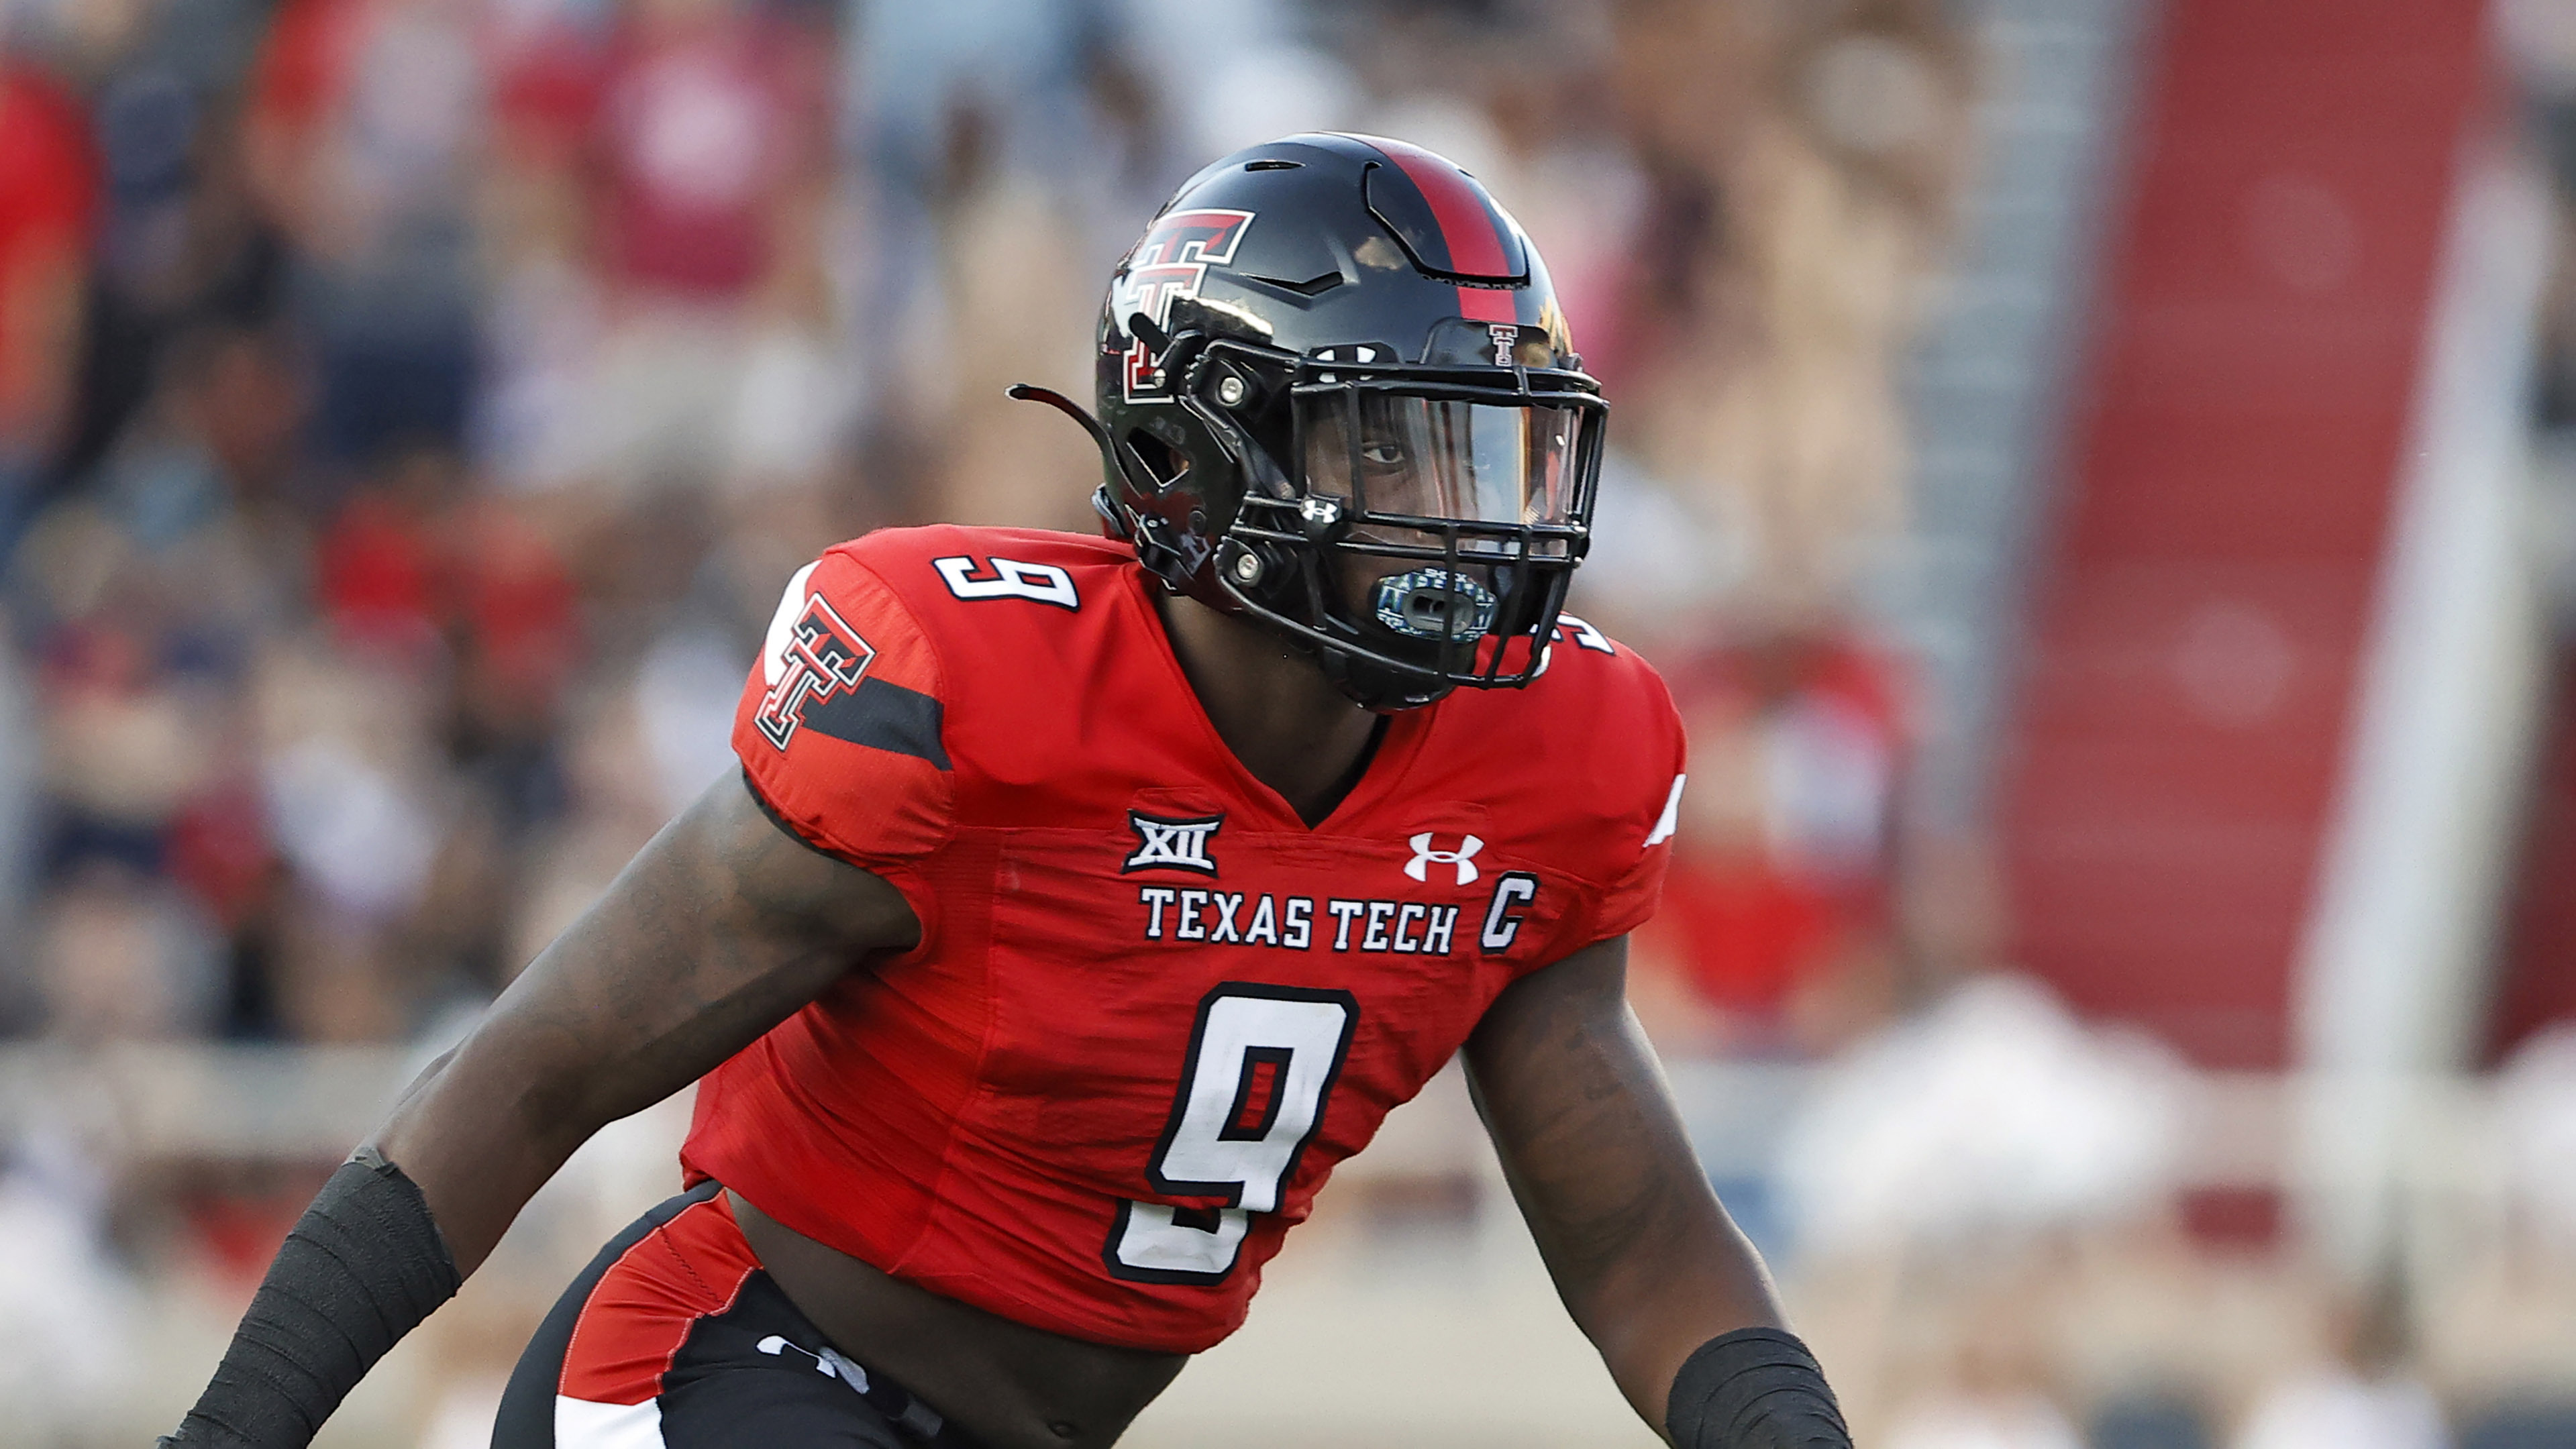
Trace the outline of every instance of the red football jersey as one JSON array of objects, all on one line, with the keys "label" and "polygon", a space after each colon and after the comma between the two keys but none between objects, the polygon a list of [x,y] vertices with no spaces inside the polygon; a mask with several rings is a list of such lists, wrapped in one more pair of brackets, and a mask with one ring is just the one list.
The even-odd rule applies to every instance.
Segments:
[{"label": "red football jersey", "polygon": [[1444,1064],[1506,984],[1649,916],[1663,877],[1683,765],[1683,734],[1663,685],[1646,663],[1569,618],[1544,676],[1524,691],[1470,691],[1391,718],[1363,778],[1327,820],[1310,829],[1224,747],[1178,666],[1133,553],[1109,542],[1035,531],[935,527],[881,532],[834,548],[791,580],[739,709],[734,741],[753,789],[803,838],[896,884],[922,920],[920,946],[848,979],[705,1078],[683,1159],[692,1181],[714,1176],[790,1227],[924,1287],[1033,1326],[1094,1341],[1194,1353],[1239,1327],[1263,1267],[1331,1171]]}]

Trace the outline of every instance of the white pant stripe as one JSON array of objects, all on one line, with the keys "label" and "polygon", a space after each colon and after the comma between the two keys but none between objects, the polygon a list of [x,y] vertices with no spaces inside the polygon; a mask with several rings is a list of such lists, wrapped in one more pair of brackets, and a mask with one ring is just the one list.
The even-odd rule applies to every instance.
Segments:
[{"label": "white pant stripe", "polygon": [[559,1394],[555,1399],[555,1449],[664,1449],[659,1404],[651,1399],[632,1406],[586,1401]]}]

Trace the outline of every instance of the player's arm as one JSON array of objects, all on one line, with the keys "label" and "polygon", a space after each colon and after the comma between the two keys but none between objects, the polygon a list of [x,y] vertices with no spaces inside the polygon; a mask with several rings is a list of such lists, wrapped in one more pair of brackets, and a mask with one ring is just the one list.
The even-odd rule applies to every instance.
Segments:
[{"label": "player's arm", "polygon": [[373,1143],[419,1185],[463,1273],[480,1264],[527,1199],[600,1127],[659,1102],[723,1062],[820,994],[868,953],[911,947],[920,932],[912,911],[891,884],[812,848],[773,822],[737,775],[719,780],[640,852],[599,900],[513,983],[469,1037],[414,1084]]},{"label": "player's arm", "polygon": [[1849,1438],[1815,1362],[1790,1334],[1760,1258],[1724,1211],[1696,1160],[1655,1060],[1625,999],[1625,936],[1597,943],[1516,982],[1490,1008],[1465,1046],[1470,1085],[1514,1194],[1565,1304],[1639,1414],[1681,1449],[1848,1449]]},{"label": "player's arm", "polygon": [[483,1260],[529,1197],[602,1125],[656,1103],[725,1060],[815,997],[869,953],[911,947],[921,928],[901,893],[878,877],[816,851],[773,821],[738,776],[718,781],[644,848],[595,904],[511,984],[470,1036],[414,1083],[369,1145],[337,1172],[281,1250],[212,1382],[177,1436],[180,1444],[302,1446],[361,1374]]}]

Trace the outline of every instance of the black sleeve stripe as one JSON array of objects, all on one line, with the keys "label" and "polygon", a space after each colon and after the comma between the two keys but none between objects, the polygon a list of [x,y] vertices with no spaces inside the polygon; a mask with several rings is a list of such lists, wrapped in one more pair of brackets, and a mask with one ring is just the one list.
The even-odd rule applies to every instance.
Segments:
[{"label": "black sleeve stripe", "polygon": [[944,708],[937,698],[878,678],[863,678],[856,690],[809,703],[803,716],[802,727],[847,742],[922,759],[944,772],[953,768],[941,740]]}]

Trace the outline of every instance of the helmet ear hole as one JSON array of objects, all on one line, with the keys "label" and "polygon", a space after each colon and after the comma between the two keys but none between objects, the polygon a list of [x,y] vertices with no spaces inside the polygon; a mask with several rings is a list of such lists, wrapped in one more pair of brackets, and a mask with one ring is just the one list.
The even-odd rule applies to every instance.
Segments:
[{"label": "helmet ear hole", "polygon": [[1147,466],[1159,488],[1167,489],[1180,480],[1190,469],[1189,457],[1158,437],[1141,429],[1130,429],[1126,437],[1127,444]]}]

